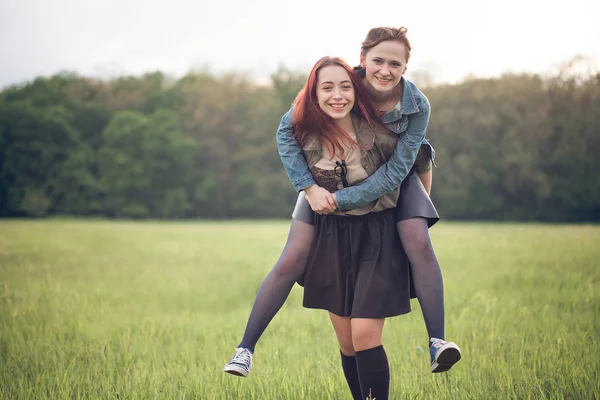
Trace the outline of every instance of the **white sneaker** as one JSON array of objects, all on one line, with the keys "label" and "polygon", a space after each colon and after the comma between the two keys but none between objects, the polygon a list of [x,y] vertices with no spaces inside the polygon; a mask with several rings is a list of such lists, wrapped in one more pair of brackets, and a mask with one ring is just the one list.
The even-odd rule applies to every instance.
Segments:
[{"label": "white sneaker", "polygon": [[444,372],[448,370],[457,362],[461,359],[461,352],[459,347],[453,342],[447,342],[441,339],[435,338],[431,338],[430,357],[431,355],[431,372],[434,373]]},{"label": "white sneaker", "polygon": [[252,353],[249,349],[245,348],[236,348],[236,353],[229,363],[228,362],[222,371],[229,373],[233,375],[245,377],[249,374],[252,367]]}]

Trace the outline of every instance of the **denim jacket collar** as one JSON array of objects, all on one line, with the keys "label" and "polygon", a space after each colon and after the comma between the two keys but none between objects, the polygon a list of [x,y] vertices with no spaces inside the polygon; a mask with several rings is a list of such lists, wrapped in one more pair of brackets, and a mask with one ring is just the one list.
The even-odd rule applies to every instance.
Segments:
[{"label": "denim jacket collar", "polygon": [[418,106],[416,97],[414,92],[412,86],[409,81],[402,77],[400,82],[403,86],[403,93],[401,101],[398,102],[393,109],[385,113],[382,118],[382,122],[386,124],[390,123],[399,119],[404,115],[414,114],[420,111]]}]

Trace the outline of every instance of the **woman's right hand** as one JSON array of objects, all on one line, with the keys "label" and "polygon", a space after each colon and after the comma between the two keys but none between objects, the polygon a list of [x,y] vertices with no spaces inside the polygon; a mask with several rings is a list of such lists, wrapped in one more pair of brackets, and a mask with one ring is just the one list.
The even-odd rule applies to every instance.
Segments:
[{"label": "woman's right hand", "polygon": [[319,214],[323,215],[332,213],[336,211],[337,207],[337,203],[332,193],[321,187],[315,184],[304,189],[308,201],[313,211]]}]

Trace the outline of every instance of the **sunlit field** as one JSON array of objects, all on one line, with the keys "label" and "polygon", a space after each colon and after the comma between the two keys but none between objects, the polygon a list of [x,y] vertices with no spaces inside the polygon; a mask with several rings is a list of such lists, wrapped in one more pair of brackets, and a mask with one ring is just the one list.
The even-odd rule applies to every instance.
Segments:
[{"label": "sunlit field", "polygon": [[[280,254],[287,234],[289,221],[231,222],[121,222],[77,220],[15,221],[0,221],[0,398],[13,399],[350,399],[339,361],[339,351],[326,312],[301,308],[302,289],[297,287],[256,348],[253,371],[248,378],[239,378],[220,372],[240,340],[257,288]],[[430,230],[445,278],[447,338],[460,344],[464,357],[449,373],[432,375],[429,371],[426,332],[417,301],[413,302],[413,313],[387,320],[384,340],[391,367],[391,399],[600,399],[600,226],[577,225],[468,224],[441,222]]]}]

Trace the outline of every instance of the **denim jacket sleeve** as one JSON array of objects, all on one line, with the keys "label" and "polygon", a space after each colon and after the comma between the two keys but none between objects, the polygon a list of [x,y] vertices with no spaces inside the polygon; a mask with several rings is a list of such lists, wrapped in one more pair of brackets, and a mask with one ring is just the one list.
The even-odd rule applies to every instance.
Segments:
[{"label": "denim jacket sleeve", "polygon": [[386,164],[382,165],[375,173],[359,184],[336,191],[336,197],[339,210],[344,211],[359,207],[379,198],[398,187],[407,176],[415,162],[417,154],[421,145],[424,141],[430,114],[430,105],[425,97],[417,113],[408,115],[408,127],[406,131],[401,133],[394,152]]},{"label": "denim jacket sleeve", "polygon": [[308,165],[304,157],[302,149],[296,140],[293,135],[293,130],[292,121],[294,108],[293,107],[283,116],[276,134],[277,145],[281,160],[286,172],[296,191],[300,191],[316,183],[315,182],[312,175],[309,170]]}]

